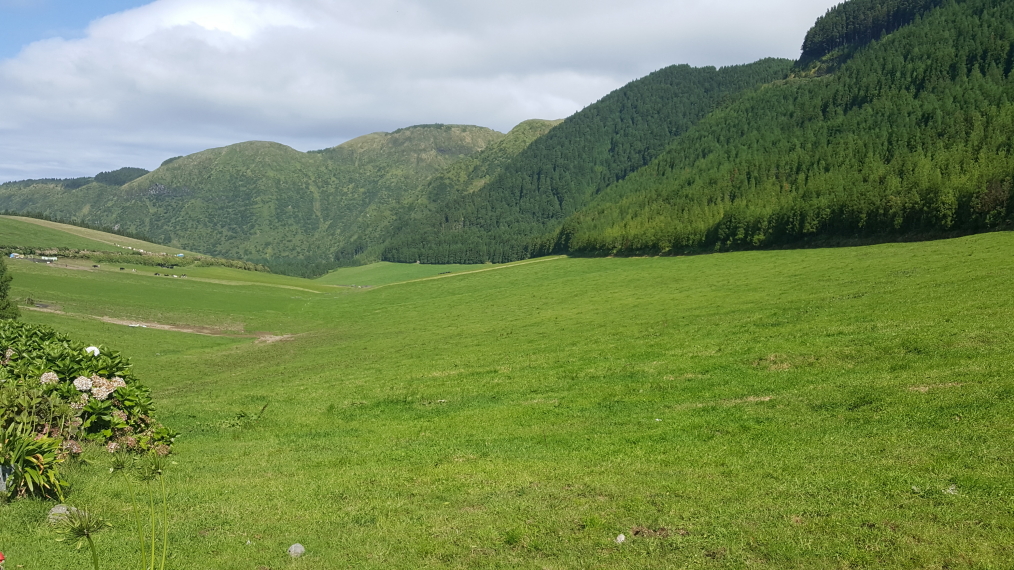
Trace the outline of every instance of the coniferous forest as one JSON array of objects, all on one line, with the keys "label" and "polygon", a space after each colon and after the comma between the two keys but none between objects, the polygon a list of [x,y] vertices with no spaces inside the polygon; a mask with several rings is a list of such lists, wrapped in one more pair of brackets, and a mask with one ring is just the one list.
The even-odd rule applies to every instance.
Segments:
[{"label": "coniferous forest", "polygon": [[569,219],[561,231],[557,247],[564,250],[604,252],[673,251],[762,246],[796,241],[809,237],[898,235],[980,231],[1009,225],[1012,176],[1011,148],[1014,131],[1014,83],[1009,79],[1014,59],[1014,3],[983,0],[944,6],[918,22],[864,48],[831,75],[817,78],[797,77],[765,86],[710,116],[676,142],[651,165],[600,195],[593,206]]},{"label": "coniferous forest", "polygon": [[748,89],[785,76],[791,67],[790,61],[771,59],[752,64],[719,69],[674,66],[655,72],[618,90],[571,117],[525,149],[480,190],[447,200],[434,214],[407,225],[391,239],[384,251],[384,260],[431,263],[461,263],[504,262],[537,255],[546,249],[538,238],[556,228],[565,217],[586,206],[592,197],[654,159],[668,144],[709,113]]},{"label": "coniferous forest", "polygon": [[[27,181],[0,185],[0,210],[35,214],[74,223],[112,227],[164,243],[263,263],[283,272],[312,277],[332,267],[380,260],[431,263],[499,263],[548,254],[662,254],[866,240],[925,238],[1009,228],[1012,214],[1014,111],[1014,0],[849,0],[827,11],[803,38],[799,61],[764,59],[752,64],[719,68],[666,67],[619,89],[561,122],[529,121],[505,135],[473,127],[427,127],[367,136],[316,154],[278,148],[264,161],[262,145],[242,145],[167,161],[157,170],[123,169],[89,178]],[[224,234],[219,224],[235,218]]]}]

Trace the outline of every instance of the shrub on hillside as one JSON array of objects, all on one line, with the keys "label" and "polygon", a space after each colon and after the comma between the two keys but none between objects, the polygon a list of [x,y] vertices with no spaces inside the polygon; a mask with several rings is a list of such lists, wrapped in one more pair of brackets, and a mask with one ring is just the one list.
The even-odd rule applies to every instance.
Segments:
[{"label": "shrub on hillside", "polygon": [[10,284],[13,277],[8,273],[6,263],[0,257],[0,319],[17,319],[20,315],[17,305],[9,296]]},{"label": "shrub on hillside", "polygon": [[[176,434],[156,421],[152,416],[154,410],[149,390],[134,377],[128,360],[119,353],[102,348],[88,347],[46,327],[8,320],[0,322],[0,433],[27,435],[38,442],[49,438],[59,442],[62,457],[80,453],[80,442],[91,441],[106,445],[111,451],[120,449],[138,452],[168,453]],[[0,464],[10,465],[12,445],[8,443],[0,451]]]}]

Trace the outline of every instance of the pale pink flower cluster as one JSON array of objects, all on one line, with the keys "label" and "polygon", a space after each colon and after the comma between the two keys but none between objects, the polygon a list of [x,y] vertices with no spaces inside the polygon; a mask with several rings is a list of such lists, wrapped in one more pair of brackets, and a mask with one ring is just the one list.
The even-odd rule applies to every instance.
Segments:
[{"label": "pale pink flower cluster", "polygon": [[92,386],[92,380],[88,378],[83,376],[78,376],[73,382],[73,384],[78,391],[85,392],[91,390]]},{"label": "pale pink flower cluster", "polygon": [[41,375],[40,379],[40,383],[44,385],[55,384],[59,382],[59,378],[57,374],[51,371],[45,373]]},{"label": "pale pink flower cluster", "polygon": [[66,440],[63,444],[63,449],[67,452],[74,455],[79,455],[82,453],[82,449],[79,443],[73,440]]},{"label": "pale pink flower cluster", "polygon": [[[86,393],[82,393],[78,402],[73,402],[70,404],[71,408],[78,410],[82,409],[87,403],[89,399],[89,395]],[[78,384],[75,380],[75,386]],[[86,377],[85,380],[89,380]],[[83,378],[82,376],[78,379]]]},{"label": "pale pink flower cluster", "polygon": [[115,453],[118,449],[119,448],[119,444],[115,442],[109,442],[106,447],[107,451],[111,453]]},{"label": "pale pink flower cluster", "polygon": [[104,379],[94,374],[90,379],[91,385],[91,392],[94,397],[99,400],[104,400],[117,389],[126,386],[123,378],[115,377],[111,380]]}]

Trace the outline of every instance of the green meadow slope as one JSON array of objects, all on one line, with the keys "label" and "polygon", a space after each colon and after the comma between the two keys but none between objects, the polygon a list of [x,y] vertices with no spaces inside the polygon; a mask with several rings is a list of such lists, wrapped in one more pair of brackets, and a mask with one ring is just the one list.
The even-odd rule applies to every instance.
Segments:
[{"label": "green meadow slope", "polygon": [[[1014,378],[1010,370],[1014,233],[992,233],[952,240],[855,248],[754,252],[670,258],[557,259],[371,289],[321,288],[318,293],[277,286],[174,279],[11,262],[14,297],[32,296],[60,313],[23,310],[25,320],[53,325],[83,341],[113,347],[133,356],[137,375],[153,388],[161,420],[181,432],[170,467],[170,567],[183,569],[302,568],[843,568],[1006,568],[1014,557],[1014,476],[1008,424],[1014,411]],[[69,504],[86,506],[115,523],[96,537],[103,568],[134,567],[129,494],[109,477],[107,453],[89,449],[87,463],[73,467]],[[58,541],[44,520],[51,501],[17,501],[0,507],[0,543],[11,567],[69,570],[88,566],[88,554]],[[99,318],[197,328],[204,335],[116,325]],[[298,541],[308,554],[291,562],[285,548]],[[239,271],[254,280],[278,277]]]},{"label": "green meadow slope", "polygon": [[176,248],[168,247],[128,237],[77,226],[32,218],[9,216],[0,216],[0,246],[17,246],[31,248],[61,248],[103,252],[121,253],[126,248],[162,253],[173,255],[180,253],[194,255],[194,253]]}]

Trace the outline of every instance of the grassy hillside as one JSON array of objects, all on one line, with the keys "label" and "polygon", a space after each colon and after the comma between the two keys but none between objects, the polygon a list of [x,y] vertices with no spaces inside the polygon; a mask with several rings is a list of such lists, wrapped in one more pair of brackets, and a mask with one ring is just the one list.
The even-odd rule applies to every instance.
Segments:
[{"label": "grassy hillside", "polygon": [[385,247],[384,258],[390,261],[436,263],[498,263],[526,258],[554,247],[541,238],[556,231],[565,217],[586,206],[597,193],[653,160],[671,141],[715,109],[729,102],[743,91],[786,76],[792,64],[788,60],[767,59],[748,65],[714,68],[694,68],[684,65],[665,68],[624,86],[577,113],[534,142],[500,168],[498,173],[475,192],[452,193],[429,213],[420,216],[395,234]]},{"label": "grassy hillside", "polygon": [[0,245],[48,248],[63,248],[93,251],[122,252],[126,247],[153,252],[162,252],[172,255],[180,253],[195,255],[191,252],[92,229],[38,219],[12,216],[0,216]]},{"label": "grassy hillside", "polygon": [[601,194],[593,205],[567,222],[560,241],[571,251],[622,253],[742,248],[814,240],[915,235],[928,236],[1011,227],[1013,174],[1011,135],[1014,130],[1014,82],[1010,53],[1014,53],[1014,2],[970,1],[945,5],[912,24],[864,47],[830,76],[794,79],[765,87],[720,110],[686,133],[652,164]]},{"label": "grassy hillside", "polygon": [[[857,248],[736,253],[679,258],[561,259],[386,287],[314,293],[277,287],[245,286],[13,264],[15,297],[31,293],[67,314],[24,311],[26,320],[53,324],[88,342],[115,346],[134,357],[137,375],[154,388],[161,419],[182,433],[169,467],[172,568],[589,568],[1005,568],[1012,558],[1014,457],[1009,441],[1009,420],[1014,411],[1014,381],[1010,373],[1014,233],[993,233],[954,240]],[[132,568],[130,496],[109,477],[106,452],[95,450],[73,472],[71,504],[85,505],[115,522],[96,537],[104,568]],[[57,541],[44,519],[51,502],[19,501],[0,507],[0,542],[11,566],[65,570],[87,566],[87,554]],[[230,334],[298,335],[274,344],[238,337],[185,334],[104,323],[87,315],[220,327]],[[306,545],[307,556],[291,562],[284,550],[295,541]]]},{"label": "grassy hillside", "polygon": [[471,271],[484,266],[468,265],[438,265],[408,264],[384,262],[378,262],[371,264],[353,267],[340,268],[314,280],[314,282],[350,286],[375,286],[408,281],[441,275],[459,273],[463,271]]},{"label": "grassy hillside", "polygon": [[322,273],[343,252],[360,253],[385,231],[401,201],[420,188],[424,181],[460,158],[476,153],[505,135],[479,126],[424,125],[387,133],[374,133],[320,152],[303,153],[277,143],[251,142],[210,150],[169,161],[155,171],[116,187],[94,181],[72,188],[58,181],[36,181],[0,185],[0,208],[10,211],[42,213],[54,218],[114,227],[147,236],[156,242],[218,256],[263,262],[292,273]]}]

